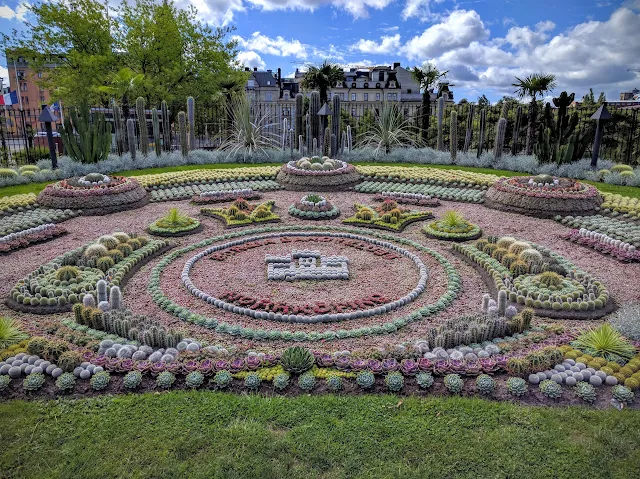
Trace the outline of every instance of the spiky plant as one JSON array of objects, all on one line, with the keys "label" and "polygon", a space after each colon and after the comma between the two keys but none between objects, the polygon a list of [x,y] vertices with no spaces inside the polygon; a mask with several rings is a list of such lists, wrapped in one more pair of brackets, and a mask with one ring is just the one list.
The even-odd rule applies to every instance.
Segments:
[{"label": "spiky plant", "polygon": [[418,385],[421,389],[426,389],[430,388],[433,384],[434,380],[433,376],[429,373],[422,372],[417,374],[415,378]]},{"label": "spiky plant", "polygon": [[444,213],[441,218],[438,222],[441,224],[450,228],[454,228],[463,226],[467,224],[467,222],[462,215],[458,212],[454,210],[449,210]]},{"label": "spiky plant", "polygon": [[417,138],[416,132],[411,120],[405,117],[401,112],[397,104],[384,102],[373,126],[363,133],[359,139],[360,146],[374,148],[376,156],[382,150],[388,155],[393,147],[419,146],[419,141]]},{"label": "spiky plant", "polygon": [[506,382],[506,386],[509,393],[513,395],[518,397],[522,396],[527,393],[528,388],[528,384],[524,379],[517,377],[509,377]]},{"label": "spiky plant", "polygon": [[14,319],[6,317],[0,317],[0,349],[6,349],[11,345],[19,342],[29,337],[19,327],[18,323]]},{"label": "spiky plant", "polygon": [[306,348],[298,346],[286,348],[280,359],[280,363],[285,370],[294,374],[301,374],[311,369],[315,361],[313,354]]},{"label": "spiky plant", "polygon": [[572,345],[586,354],[596,357],[602,357],[610,361],[614,361],[619,358],[629,361],[636,353],[636,348],[623,336],[608,323],[604,323],[598,328],[592,328],[578,336]]}]

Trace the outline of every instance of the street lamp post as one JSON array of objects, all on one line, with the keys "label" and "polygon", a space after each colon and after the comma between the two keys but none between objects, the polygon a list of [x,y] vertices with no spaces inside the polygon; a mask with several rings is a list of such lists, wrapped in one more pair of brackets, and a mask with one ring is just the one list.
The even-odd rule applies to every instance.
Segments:
[{"label": "street lamp post", "polygon": [[47,105],[42,105],[42,111],[39,117],[39,121],[44,123],[47,136],[50,155],[51,160],[52,164],[52,169],[57,169],[57,159],[54,140],[53,141],[52,123],[57,122],[58,120],[57,116],[53,113]]},{"label": "street lamp post", "polygon": [[597,125],[595,137],[593,146],[591,164],[590,166],[592,170],[596,170],[597,166],[597,161],[599,156],[599,152],[603,133],[604,122],[612,119],[612,116],[606,107],[606,103],[599,107],[597,111],[590,118],[597,121]]}]

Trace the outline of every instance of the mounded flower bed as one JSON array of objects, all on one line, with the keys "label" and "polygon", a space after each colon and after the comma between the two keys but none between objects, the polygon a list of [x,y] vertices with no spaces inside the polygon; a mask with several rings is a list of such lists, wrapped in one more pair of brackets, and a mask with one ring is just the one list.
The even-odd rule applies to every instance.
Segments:
[{"label": "mounded flower bed", "polygon": [[42,206],[47,206],[52,208],[82,210],[83,215],[99,215],[136,208],[143,206],[148,202],[147,192],[136,179],[119,176],[108,176],[95,173],[83,177],[64,180],[48,185],[38,196],[37,202]]},{"label": "mounded flower bed", "polygon": [[271,200],[258,204],[251,204],[241,198],[237,198],[232,205],[226,208],[203,208],[199,211],[206,216],[210,216],[223,221],[227,228],[239,227],[255,223],[267,223],[280,221],[280,217],[272,211],[276,203]]},{"label": "mounded flower bed", "polygon": [[346,189],[354,185],[360,181],[360,176],[354,166],[340,160],[323,157],[315,157],[311,158],[303,158],[297,161],[291,161],[282,166],[276,177],[277,181],[288,189],[297,190],[308,190],[325,191]]},{"label": "mounded flower bed", "polygon": [[354,224],[360,226],[364,226],[392,231],[402,231],[405,227],[411,223],[428,219],[433,218],[433,214],[429,211],[415,211],[400,207],[394,200],[385,199],[380,206],[373,207],[357,203],[354,206],[355,212],[354,216],[347,218],[342,221],[345,224]]},{"label": "mounded flower bed", "polygon": [[312,194],[302,197],[300,201],[293,204],[289,207],[289,214],[296,217],[303,219],[317,220],[334,218],[339,216],[340,212],[339,208],[335,206],[324,197]]},{"label": "mounded flower bed", "polygon": [[193,218],[180,214],[176,208],[172,208],[167,215],[157,220],[150,224],[147,230],[150,233],[159,236],[171,237],[182,236],[196,233],[202,229],[200,222],[194,218]]},{"label": "mounded flower bed", "polygon": [[466,220],[458,213],[454,211],[449,211],[444,214],[442,218],[424,226],[423,231],[428,237],[442,240],[453,241],[466,241],[479,238],[482,234],[480,227]]},{"label": "mounded flower bed", "polygon": [[485,194],[485,205],[490,208],[530,215],[542,218],[549,218],[559,215],[568,215],[573,214],[584,215],[595,214],[603,203],[603,199],[597,189],[593,186],[570,179],[552,177],[548,175],[540,175],[533,177],[522,177],[500,178]]}]

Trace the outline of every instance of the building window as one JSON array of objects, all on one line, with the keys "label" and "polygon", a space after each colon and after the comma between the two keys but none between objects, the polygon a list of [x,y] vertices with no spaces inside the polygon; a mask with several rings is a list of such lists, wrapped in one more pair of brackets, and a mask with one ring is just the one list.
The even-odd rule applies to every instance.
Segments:
[{"label": "building window", "polygon": [[352,101],[356,101],[356,93],[352,93],[351,95],[351,99]]},{"label": "building window", "polygon": [[392,95],[393,94],[389,93],[387,95],[387,100],[390,101],[392,99]]},{"label": "building window", "polygon": [[340,93],[340,99],[343,100],[345,99],[344,94],[345,93]]},{"label": "building window", "polygon": [[354,117],[356,116],[356,109],[357,108],[353,107],[351,109],[351,116]]},{"label": "building window", "polygon": [[45,102],[45,97],[41,95],[40,98],[40,102],[43,103]]},{"label": "building window", "polygon": [[18,80],[23,80],[25,75],[25,74],[24,70],[17,70],[17,74]]},{"label": "building window", "polygon": [[395,93],[393,95],[393,100],[397,101],[398,97],[398,95],[399,94]]},{"label": "building window", "polygon": [[38,72],[37,75],[38,78],[42,78],[43,75],[42,72]]},{"label": "building window", "polygon": [[271,81],[269,80],[267,80],[266,85],[269,86],[271,85]]},{"label": "building window", "polygon": [[380,82],[384,81],[384,72],[380,71],[382,72],[379,72],[379,76],[378,78]]},{"label": "building window", "polygon": [[410,94],[412,93],[412,89],[407,89],[407,93]]},{"label": "building window", "polygon": [[20,86],[21,91],[27,91],[28,89],[27,83],[21,83]]},{"label": "building window", "polygon": [[273,99],[273,94],[270,92],[266,93],[265,94],[265,100],[268,101],[272,101]]},{"label": "building window", "polygon": [[364,93],[364,101],[368,101],[368,93]]},{"label": "building window", "polygon": [[249,79],[247,83],[247,86],[251,88],[253,88],[255,86],[255,82],[254,79]]},{"label": "building window", "polygon": [[376,93],[376,101],[380,101],[381,97],[381,94],[380,93]]}]

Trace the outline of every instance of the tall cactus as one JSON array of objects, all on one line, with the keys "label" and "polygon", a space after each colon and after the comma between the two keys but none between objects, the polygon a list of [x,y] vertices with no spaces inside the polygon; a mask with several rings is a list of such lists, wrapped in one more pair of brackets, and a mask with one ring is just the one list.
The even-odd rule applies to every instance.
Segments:
[{"label": "tall cactus", "polygon": [[162,127],[162,138],[163,148],[166,152],[171,150],[170,124],[169,111],[167,102],[163,100],[161,103]]},{"label": "tall cactus", "polygon": [[506,132],[507,122],[506,118],[501,118],[498,122],[496,130],[496,133],[494,149],[494,155],[496,159],[501,158],[504,146],[505,136]]},{"label": "tall cactus", "polygon": [[317,138],[313,138],[312,141],[312,156],[316,156],[318,153],[318,140]]},{"label": "tall cactus", "polygon": [[60,134],[66,150],[71,157],[77,161],[84,163],[96,163],[107,158],[111,147],[111,126],[105,119],[104,114],[100,113],[95,114],[94,122],[90,121],[91,114],[88,106],[85,104],[78,108],[71,107],[68,114],[64,120],[64,125],[60,130]]},{"label": "tall cactus", "polygon": [[310,97],[309,113],[311,128],[311,137],[319,140],[322,132],[320,130],[320,117],[317,115],[321,107],[320,102],[320,94],[316,91],[312,91]]},{"label": "tall cactus", "polygon": [[108,301],[108,297],[107,282],[104,280],[99,280],[96,284],[97,297],[97,301],[98,303]]},{"label": "tall cactus", "polygon": [[343,155],[347,141],[347,135],[346,131],[343,130],[342,134],[342,138],[340,148],[340,154]]},{"label": "tall cactus", "polygon": [[311,154],[312,148],[312,136],[311,129],[310,116],[307,112],[306,119],[306,146],[307,154]]},{"label": "tall cactus", "polygon": [[140,149],[143,156],[147,156],[148,152],[148,138],[146,116],[145,109],[146,103],[144,97],[138,97],[136,100],[136,115],[138,122]]},{"label": "tall cactus", "polygon": [[500,118],[504,118],[508,120],[509,104],[508,102],[503,102],[502,108],[501,110],[501,114]]},{"label": "tall cactus", "polygon": [[333,95],[332,100],[332,107],[331,130],[331,135],[336,137],[335,146],[333,140],[331,143],[331,157],[335,157],[337,154],[337,139],[339,138],[341,130],[341,110],[340,99],[339,95]]},{"label": "tall cactus", "polygon": [[161,154],[161,141],[159,119],[158,111],[155,107],[152,110],[152,124],[153,128],[154,146],[156,155],[158,158]]},{"label": "tall cactus", "polygon": [[522,106],[518,106],[517,108],[515,121],[513,135],[511,151],[511,155],[516,155],[518,151],[518,147],[519,131],[521,126],[522,114]]},{"label": "tall cactus", "polygon": [[288,123],[287,118],[283,118],[283,125],[281,139],[281,147],[283,151],[286,150],[287,143],[288,127]]},{"label": "tall cactus", "polygon": [[353,142],[351,126],[349,125],[347,125],[347,147],[349,152],[351,152],[353,147]]},{"label": "tall cactus", "polygon": [[325,156],[329,156],[331,149],[331,135],[330,128],[326,127],[324,131],[323,140],[322,154]]},{"label": "tall cactus", "polygon": [[468,116],[467,117],[466,129],[465,140],[463,150],[464,153],[467,153],[471,145],[472,136],[473,128],[473,122],[475,107],[473,104],[469,104]]},{"label": "tall cactus", "polygon": [[450,152],[451,158],[453,163],[455,163],[457,156],[457,113],[454,109],[452,112],[451,110],[450,125]]},{"label": "tall cactus", "polygon": [[486,115],[486,109],[482,109],[480,113],[479,132],[478,146],[477,153],[477,158],[481,158],[480,157],[482,153],[485,139]]},{"label": "tall cactus", "polygon": [[437,126],[438,129],[437,134],[437,149],[440,151],[444,151],[443,127],[444,115],[444,110],[445,100],[443,96],[438,99]]},{"label": "tall cactus", "polygon": [[116,148],[117,154],[121,156],[125,150],[125,135],[122,114],[121,110],[116,101],[112,99],[112,108],[113,112],[114,128]]},{"label": "tall cactus", "polygon": [[136,147],[137,140],[136,142],[135,121],[129,117],[127,120],[127,135],[129,151],[132,160],[136,160],[137,145]]},{"label": "tall cactus", "polygon": [[297,93],[295,97],[295,132],[296,148],[300,150],[302,149],[299,139],[303,132],[303,126],[304,104],[304,98],[301,93]]},{"label": "tall cactus", "polygon": [[189,150],[188,145],[187,126],[186,115],[184,111],[179,111],[178,116],[179,134],[181,150],[183,156],[186,157],[188,156],[188,152]]},{"label": "tall cactus", "polygon": [[196,129],[195,120],[195,99],[190,95],[187,99],[187,116],[189,135],[189,149],[191,150],[195,149],[196,145],[195,134]]}]

